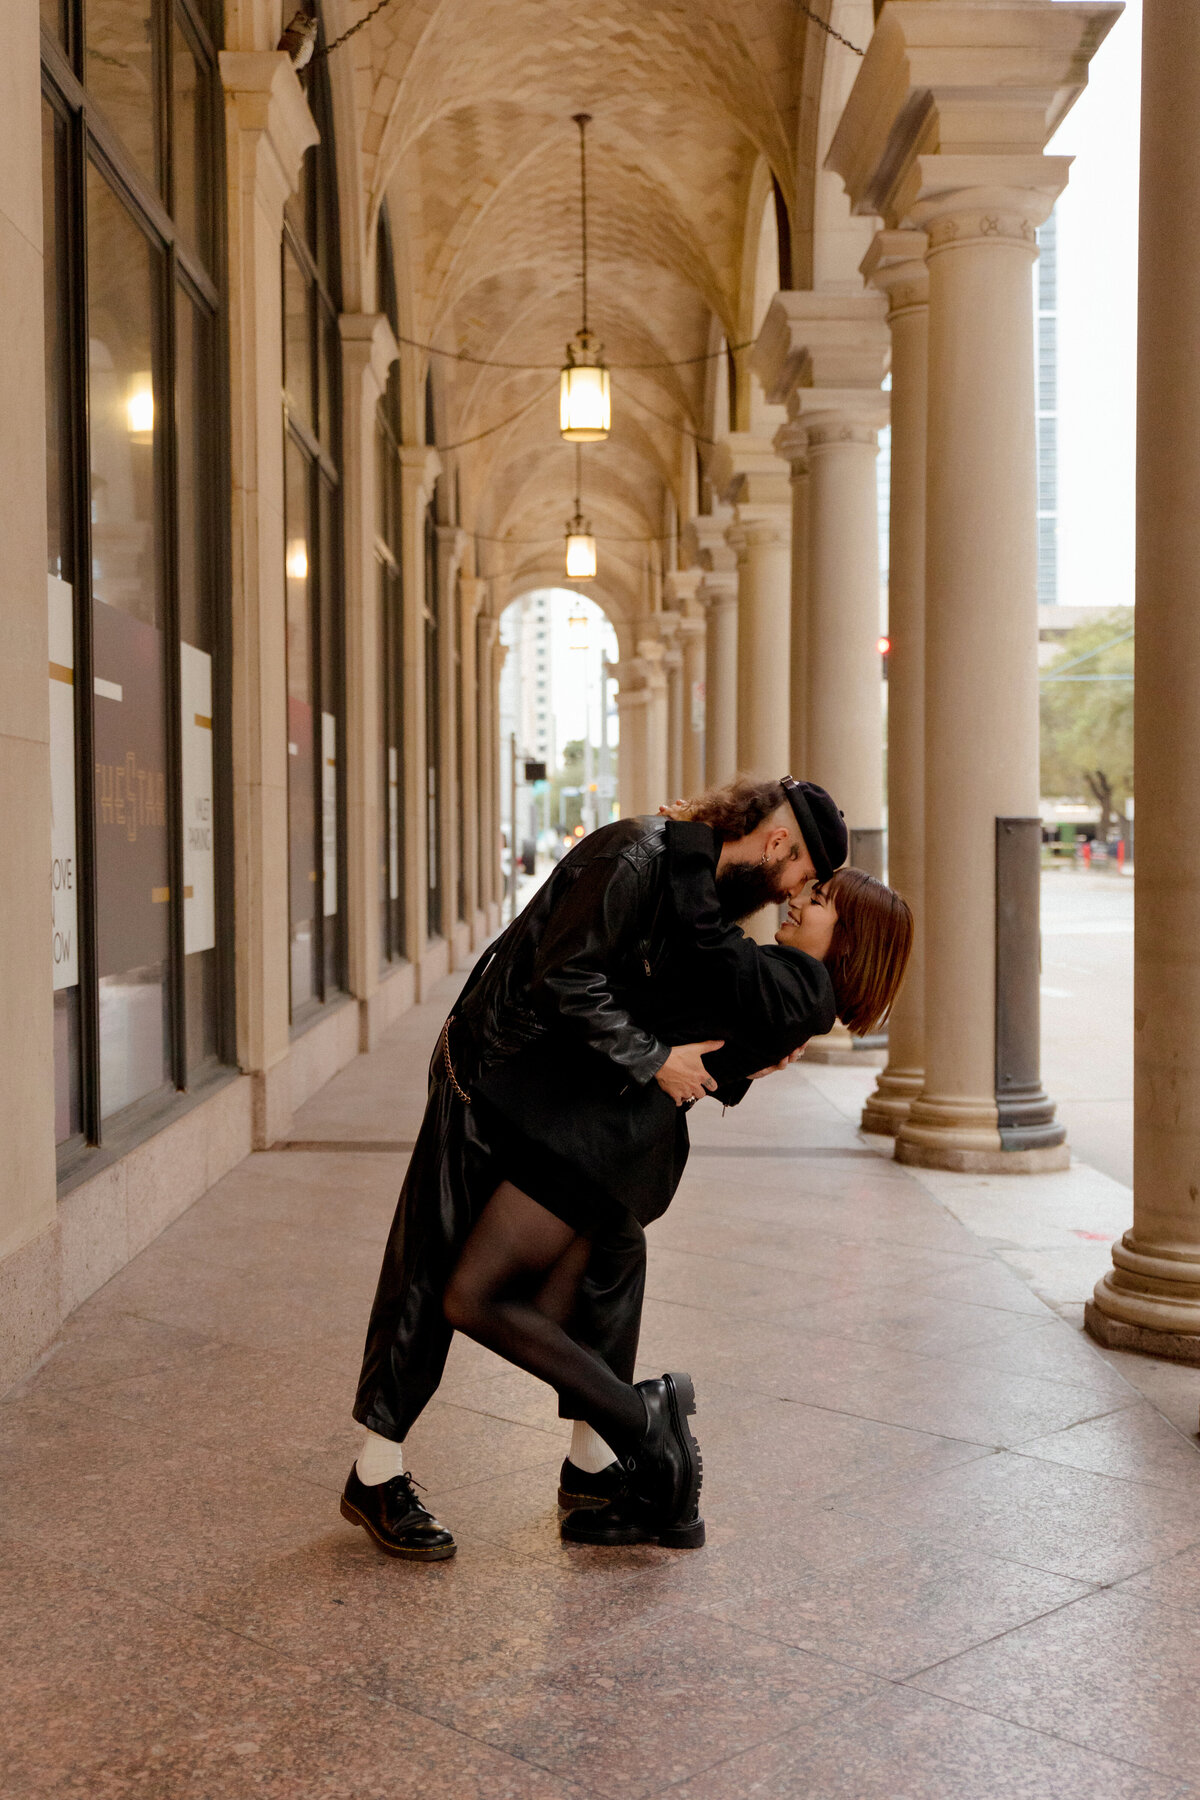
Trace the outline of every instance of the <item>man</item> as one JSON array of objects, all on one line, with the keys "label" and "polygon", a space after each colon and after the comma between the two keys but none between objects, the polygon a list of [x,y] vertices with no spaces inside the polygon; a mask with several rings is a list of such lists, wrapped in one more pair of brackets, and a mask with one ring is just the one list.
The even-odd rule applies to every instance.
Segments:
[{"label": "man", "polygon": [[[553,1139],[587,1097],[593,1122],[609,1116],[636,1131],[640,1099],[653,1083],[681,1109],[718,1087],[702,1058],[717,1042],[669,1043],[654,1032],[654,1019],[687,1016],[688,994],[703,986],[708,1016],[736,1018],[745,985],[760,979],[756,949],[728,923],[795,896],[810,879],[824,879],[845,861],[848,835],[840,813],[824,789],[788,779],[734,782],[681,809],[698,827],[691,877],[697,901],[691,924],[681,920],[672,883],[666,818],[635,817],[606,826],[581,841],[476,966],[442,1035],[431,1066],[430,1100],[387,1244],[369,1328],[354,1414],[367,1436],[342,1498],[342,1512],[391,1555],[433,1561],[454,1554],[453,1537],[422,1507],[404,1470],[403,1438],[438,1386],[452,1334],[441,1306],[447,1277],[474,1219],[506,1172],[498,1158],[498,1117]],[[571,1335],[605,1361],[621,1381],[632,1381],[644,1287],[645,1249],[641,1225],[666,1208],[687,1154],[682,1112],[674,1146],[657,1129],[646,1157],[623,1172],[621,1194],[631,1202],[627,1228],[598,1240],[570,1316]],[[566,1506],[601,1505],[617,1492],[612,1452],[587,1426],[577,1425],[560,1480],[560,1499]],[[832,1006],[826,973],[815,961],[798,979],[810,981],[817,1007]],[[603,1093],[555,1090],[566,1068]]]}]

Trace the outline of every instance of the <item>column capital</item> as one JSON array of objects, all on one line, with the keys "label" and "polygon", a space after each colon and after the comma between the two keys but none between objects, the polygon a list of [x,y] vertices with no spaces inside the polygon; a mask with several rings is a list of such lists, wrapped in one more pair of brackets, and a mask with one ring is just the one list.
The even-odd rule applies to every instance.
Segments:
[{"label": "column capital", "polygon": [[746,505],[770,504],[786,500],[788,478],[769,440],[750,433],[738,432],[729,434],[718,442],[710,460],[709,471],[713,484],[723,499],[740,510]]},{"label": "column capital", "polygon": [[267,153],[267,160],[259,163],[259,180],[272,188],[280,211],[288,196],[296,190],[303,154],[319,142],[320,135],[287,52],[223,50],[218,57],[227,110],[240,133],[257,140],[258,147]]},{"label": "column capital", "polygon": [[732,517],[731,509],[722,508],[709,515],[700,515],[689,521],[682,535],[684,550],[701,571],[732,570],[734,566],[733,555],[725,541],[725,532]]},{"label": "column capital", "polygon": [[910,228],[902,230],[882,230],[876,233],[860,266],[864,280],[886,296],[888,306],[887,323],[908,312],[928,306],[929,282],[925,258],[928,247],[928,236],[924,232]]},{"label": "column capital", "polygon": [[887,424],[889,416],[889,395],[879,390],[800,388],[793,393],[788,407],[795,421],[803,425],[810,454],[832,443],[858,443],[877,448],[879,430]]},{"label": "column capital", "polygon": [[680,640],[685,646],[690,641],[698,641],[703,638],[705,631],[705,622],[702,616],[694,615],[684,615],[679,618],[677,633]]},{"label": "column capital", "polygon": [[375,398],[381,397],[386,388],[389,367],[399,356],[398,346],[386,315],[379,313],[339,314],[338,326],[346,362],[369,378],[376,388]]},{"label": "column capital", "polygon": [[808,474],[808,431],[803,422],[797,418],[788,420],[776,433],[773,444],[777,454],[789,464],[793,481]]},{"label": "column capital", "polygon": [[735,554],[727,548],[730,567],[705,572],[697,592],[697,601],[707,611],[715,611],[727,606],[737,608],[738,582]]},{"label": "column capital", "polygon": [[927,258],[943,250],[982,243],[1016,248],[1033,257],[1037,252],[1036,229],[1045,222],[1066,185],[1072,157],[1031,157],[923,156],[916,159],[917,180],[909,209],[912,217],[928,236]]},{"label": "column capital", "polygon": [[[1040,154],[1084,88],[1088,62],[1123,8],[1109,0],[1087,0],[1069,6],[1052,0],[893,0],[880,16],[830,146],[825,166],[842,177],[855,214],[879,214],[890,227],[906,223],[923,184],[919,163],[966,155],[983,164]],[[998,157],[975,155],[979,144],[1003,145]],[[921,154],[931,142],[939,146],[938,158]],[[962,185],[984,185],[980,178]]]},{"label": "column capital", "polygon": [[890,357],[890,337],[886,324],[886,303],[879,294],[837,295],[784,290],[773,296],[750,358],[769,402],[788,403],[797,387],[850,387],[877,390],[887,371]]},{"label": "column capital", "polygon": [[729,527],[726,536],[737,557],[740,567],[752,549],[777,546],[790,543],[791,521],[791,501],[785,503],[738,507],[738,521]]},{"label": "column capital", "polygon": [[696,567],[685,570],[667,572],[664,578],[664,592],[673,608],[682,610],[694,599],[697,587],[701,578],[701,569]]},{"label": "column capital", "polygon": [[441,457],[435,447],[423,445],[405,445],[400,447],[399,456],[404,477],[415,484],[419,495],[418,508],[428,503],[442,469]]}]

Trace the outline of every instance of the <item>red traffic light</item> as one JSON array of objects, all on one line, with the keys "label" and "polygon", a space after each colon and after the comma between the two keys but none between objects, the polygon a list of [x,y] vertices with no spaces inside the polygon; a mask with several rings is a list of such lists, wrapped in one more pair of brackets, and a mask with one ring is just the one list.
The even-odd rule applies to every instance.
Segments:
[{"label": "red traffic light", "polygon": [[891,643],[889,636],[881,635],[877,641],[877,648],[880,655],[885,657],[890,653]]}]

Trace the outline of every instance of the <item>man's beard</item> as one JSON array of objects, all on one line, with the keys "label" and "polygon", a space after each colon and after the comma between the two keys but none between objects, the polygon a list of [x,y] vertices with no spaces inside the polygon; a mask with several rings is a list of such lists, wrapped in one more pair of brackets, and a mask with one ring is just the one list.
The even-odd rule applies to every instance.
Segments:
[{"label": "man's beard", "polygon": [[786,897],[780,886],[786,862],[765,865],[761,863],[731,862],[717,873],[715,884],[722,915],[727,921],[742,922],[769,904],[782,902]]}]

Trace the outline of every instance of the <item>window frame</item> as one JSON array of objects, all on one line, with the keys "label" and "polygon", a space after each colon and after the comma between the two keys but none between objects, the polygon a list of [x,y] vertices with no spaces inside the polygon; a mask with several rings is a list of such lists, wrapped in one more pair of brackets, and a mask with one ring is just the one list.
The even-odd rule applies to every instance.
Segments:
[{"label": "window frame", "polygon": [[[64,566],[70,570],[74,638],[75,840],[78,945],[80,1129],[55,1144],[60,1193],[83,1181],[237,1073],[233,924],[234,884],[232,733],[231,489],[224,135],[218,40],[197,0],[154,0],[152,12],[156,160],[163,191],[151,182],[82,79],[84,25],[82,0],[65,0],[63,39],[41,21],[41,97],[60,128],[64,168],[53,198],[59,266],[58,322],[62,335],[58,432],[59,479],[63,489]],[[151,259],[152,363],[156,407],[161,400],[161,428],[156,424],[153,494],[156,578],[160,584],[167,795],[168,945],[165,966],[169,1011],[166,1082],[119,1111],[102,1117],[94,748],[94,579],[90,500],[89,329],[87,194],[89,165],[147,242]],[[184,923],[178,501],[176,307],[181,296],[203,316],[201,357],[211,406],[208,454],[200,471],[200,506],[213,528],[206,571],[212,656],[215,958],[214,1052],[192,1070],[188,1065]],[[207,264],[174,217],[171,118],[174,25],[177,20],[198,68],[200,135],[206,159]]]}]

